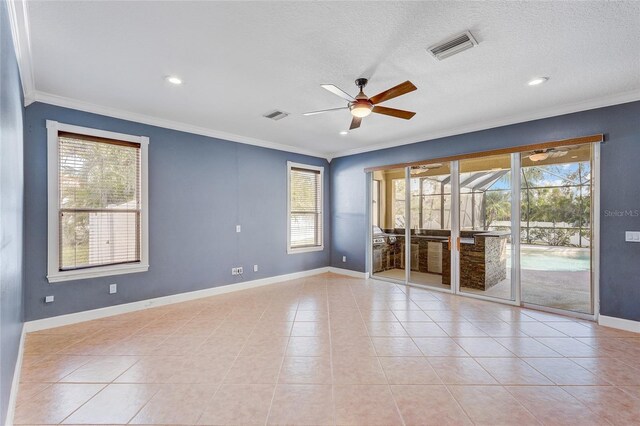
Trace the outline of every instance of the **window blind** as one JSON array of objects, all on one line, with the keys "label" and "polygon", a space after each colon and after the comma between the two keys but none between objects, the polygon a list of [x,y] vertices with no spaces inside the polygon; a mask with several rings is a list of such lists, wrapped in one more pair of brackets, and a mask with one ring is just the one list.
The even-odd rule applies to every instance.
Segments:
[{"label": "window blind", "polygon": [[290,170],[290,248],[297,248],[314,247],[322,245],[322,191],[321,172],[316,170],[293,167]]},{"label": "window blind", "polygon": [[141,144],[63,132],[58,132],[59,220],[59,270],[63,271],[101,266],[140,262],[141,194]]}]

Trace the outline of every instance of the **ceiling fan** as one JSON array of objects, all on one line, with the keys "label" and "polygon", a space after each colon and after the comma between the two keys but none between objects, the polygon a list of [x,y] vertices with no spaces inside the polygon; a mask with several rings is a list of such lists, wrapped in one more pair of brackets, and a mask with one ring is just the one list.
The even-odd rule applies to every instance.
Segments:
[{"label": "ceiling fan", "polygon": [[368,116],[371,112],[409,120],[416,114],[414,112],[379,106],[378,104],[413,91],[418,88],[409,81],[400,84],[369,98],[362,92],[368,81],[366,78],[360,78],[354,81],[356,85],[360,90],[358,94],[355,98],[333,84],[322,84],[321,87],[344,99],[348,102],[347,106],[343,107],[310,112],[304,113],[303,115],[311,115],[340,110],[349,109],[353,117],[351,123],[349,131],[360,127],[362,118]]},{"label": "ceiling fan", "polygon": [[568,153],[569,149],[565,148],[558,148],[560,149],[552,148],[548,148],[550,149],[536,150],[531,154],[527,156],[532,162],[536,162],[546,160],[550,158],[557,158],[565,156]]}]

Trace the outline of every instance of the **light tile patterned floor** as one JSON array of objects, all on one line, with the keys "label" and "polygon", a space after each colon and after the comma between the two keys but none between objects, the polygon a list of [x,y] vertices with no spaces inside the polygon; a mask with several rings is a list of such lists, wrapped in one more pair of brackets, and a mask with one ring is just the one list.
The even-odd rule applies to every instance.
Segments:
[{"label": "light tile patterned floor", "polygon": [[381,282],[326,274],[280,284],[146,310],[30,334],[27,336],[15,424],[352,424],[375,425],[411,424],[572,425],[640,424],[640,335],[602,327],[589,322],[457,296]]}]

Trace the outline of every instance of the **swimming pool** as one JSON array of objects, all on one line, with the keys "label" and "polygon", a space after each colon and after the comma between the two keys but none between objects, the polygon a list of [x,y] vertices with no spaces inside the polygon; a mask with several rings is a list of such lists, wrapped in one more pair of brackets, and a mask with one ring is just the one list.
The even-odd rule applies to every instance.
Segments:
[{"label": "swimming pool", "polygon": [[586,248],[539,246],[521,245],[521,268],[524,269],[544,271],[590,271],[590,250]]}]

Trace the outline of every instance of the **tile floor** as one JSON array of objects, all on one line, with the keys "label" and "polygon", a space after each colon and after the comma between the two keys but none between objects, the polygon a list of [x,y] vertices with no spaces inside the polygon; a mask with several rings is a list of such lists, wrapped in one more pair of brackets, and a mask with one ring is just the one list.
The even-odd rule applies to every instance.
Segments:
[{"label": "tile floor", "polygon": [[310,424],[417,425],[474,424],[625,425],[640,424],[640,335],[602,327],[589,322],[436,292],[376,281],[326,274],[280,284],[146,310],[29,334],[26,343],[14,424]]}]

